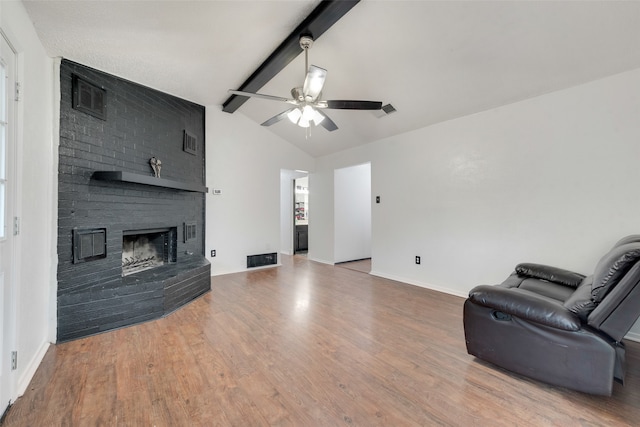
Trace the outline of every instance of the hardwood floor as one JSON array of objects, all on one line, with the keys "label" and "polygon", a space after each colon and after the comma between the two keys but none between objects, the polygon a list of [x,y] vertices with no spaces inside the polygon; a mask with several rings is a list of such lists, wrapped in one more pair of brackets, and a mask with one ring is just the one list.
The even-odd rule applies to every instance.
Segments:
[{"label": "hardwood floor", "polygon": [[462,324],[462,298],[456,297],[342,268],[315,263],[303,257],[282,257],[283,267],[213,277],[211,292],[163,319],[50,347],[26,393],[11,408],[2,426],[347,426],[531,426],[604,426],[637,425],[640,418],[640,343],[627,342],[627,385],[615,384],[612,398],[591,396],[542,384],[487,365],[466,354]]}]

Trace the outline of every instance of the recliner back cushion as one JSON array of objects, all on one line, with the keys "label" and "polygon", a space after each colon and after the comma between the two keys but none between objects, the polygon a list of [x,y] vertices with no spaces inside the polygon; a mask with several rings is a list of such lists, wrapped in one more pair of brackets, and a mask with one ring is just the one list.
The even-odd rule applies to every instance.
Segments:
[{"label": "recliner back cushion", "polygon": [[625,237],[621,239],[613,245],[612,249],[625,244],[636,242],[640,242],[640,234],[635,234],[637,235],[630,235]]},{"label": "recliner back cushion", "polygon": [[634,242],[616,246],[603,256],[596,266],[593,277],[593,283],[591,293],[594,302],[599,303],[631,268],[640,258],[640,242]]}]

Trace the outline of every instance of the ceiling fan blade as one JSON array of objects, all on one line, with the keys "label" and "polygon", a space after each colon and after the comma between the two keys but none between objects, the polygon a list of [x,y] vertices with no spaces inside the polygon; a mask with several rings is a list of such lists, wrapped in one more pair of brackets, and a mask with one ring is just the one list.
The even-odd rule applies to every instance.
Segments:
[{"label": "ceiling fan blade", "polygon": [[228,94],[229,93],[242,96],[259,98],[264,99],[285,102],[294,104],[298,104],[295,100],[287,98],[269,95],[250,92],[239,91],[235,90],[228,90]]},{"label": "ceiling fan blade", "polygon": [[291,111],[295,109],[294,107],[276,115],[262,123],[261,126],[270,126],[286,118],[287,118],[287,114]]},{"label": "ceiling fan blade", "polygon": [[327,73],[327,70],[321,68],[314,65],[310,65],[307,73],[305,79],[303,86],[303,93],[307,101],[315,101],[319,96],[321,92],[324,85]]},{"label": "ceiling fan blade", "polygon": [[326,108],[333,109],[362,110],[380,110],[382,107],[382,102],[372,101],[350,100],[329,100],[325,101],[327,106]]},{"label": "ceiling fan blade", "polygon": [[331,131],[337,130],[338,128],[336,124],[323,112],[319,110],[316,110],[317,112],[323,116],[324,116],[324,120],[321,121],[319,125],[323,126],[326,130]]}]

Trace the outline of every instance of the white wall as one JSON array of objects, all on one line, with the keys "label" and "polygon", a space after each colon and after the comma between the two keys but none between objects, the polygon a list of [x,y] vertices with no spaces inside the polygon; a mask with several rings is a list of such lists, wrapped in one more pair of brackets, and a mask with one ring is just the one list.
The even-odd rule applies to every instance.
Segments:
[{"label": "white wall", "polygon": [[334,259],[336,263],[371,258],[371,211],[372,207],[371,192],[371,165],[368,163],[334,170]]},{"label": "white wall", "polygon": [[12,400],[24,392],[51,341],[55,340],[55,313],[49,309],[54,306],[56,295],[56,261],[57,153],[54,137],[54,103],[57,98],[54,93],[54,63],[47,56],[37,36],[30,20],[21,2],[1,2],[0,26],[18,52],[18,79],[22,84],[22,100],[18,105],[18,194],[17,213],[21,221],[21,233],[16,239],[17,256],[16,261],[18,286],[16,298],[16,349],[18,353],[17,380],[12,391]]},{"label": "white wall", "polygon": [[[589,274],[599,258],[621,236],[640,232],[640,197],[635,187],[640,180],[640,70],[634,70],[597,81],[403,134],[316,160],[315,185],[333,187],[327,171],[350,164],[372,161],[372,194],[381,196],[383,202],[372,206],[372,273],[465,296],[474,285],[500,283],[518,262],[528,261],[551,264]],[[333,222],[326,218],[322,223],[314,222],[316,235],[333,236]],[[332,194],[328,193],[313,206],[331,202]],[[414,255],[422,256],[422,265],[414,265]]]},{"label": "white wall", "polygon": [[209,256],[212,248],[218,252],[216,258],[209,258],[212,264],[212,276],[246,270],[246,256],[281,251],[281,169],[296,170],[312,170],[314,163],[313,158],[245,117],[239,112],[229,114],[221,111],[219,106],[207,106],[206,111],[206,142],[207,186],[211,189],[222,189],[222,195],[207,194],[206,239],[205,255]]},{"label": "white wall", "polygon": [[309,246],[308,254],[308,258],[314,261],[329,264],[334,264],[334,175],[333,169],[326,168],[318,172],[310,173],[309,178],[309,205],[313,207],[309,212],[308,242]]}]

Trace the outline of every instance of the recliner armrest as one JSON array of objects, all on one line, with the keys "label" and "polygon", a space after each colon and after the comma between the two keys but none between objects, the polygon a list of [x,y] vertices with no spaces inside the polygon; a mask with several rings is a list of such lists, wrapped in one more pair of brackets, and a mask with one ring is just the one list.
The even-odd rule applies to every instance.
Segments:
[{"label": "recliner armrest", "polygon": [[555,267],[540,264],[530,263],[521,263],[516,266],[515,271],[519,275],[540,279],[574,288],[577,288],[586,276],[575,272]]},{"label": "recliner armrest", "polygon": [[581,329],[582,323],[578,316],[560,304],[530,293],[516,289],[508,289],[497,286],[481,285],[470,290],[469,301],[526,320],[558,329],[573,331]]}]

